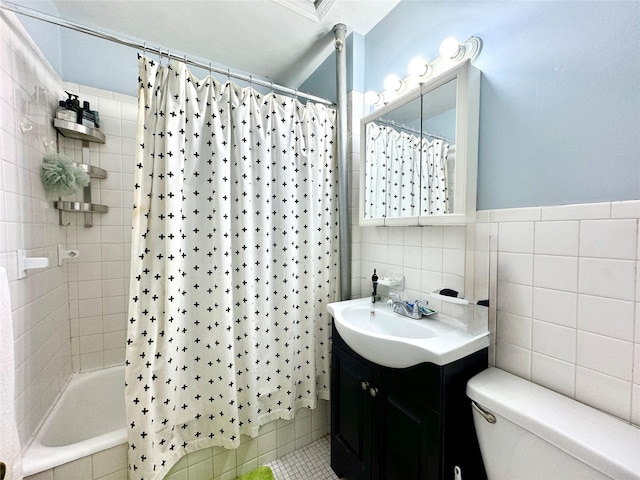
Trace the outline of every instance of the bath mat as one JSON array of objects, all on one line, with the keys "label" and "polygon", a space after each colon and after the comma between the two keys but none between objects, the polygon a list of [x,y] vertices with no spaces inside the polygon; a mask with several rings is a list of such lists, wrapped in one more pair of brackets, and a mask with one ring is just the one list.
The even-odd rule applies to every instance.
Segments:
[{"label": "bath mat", "polygon": [[238,478],[237,480],[275,480],[271,468],[266,466],[262,466]]}]

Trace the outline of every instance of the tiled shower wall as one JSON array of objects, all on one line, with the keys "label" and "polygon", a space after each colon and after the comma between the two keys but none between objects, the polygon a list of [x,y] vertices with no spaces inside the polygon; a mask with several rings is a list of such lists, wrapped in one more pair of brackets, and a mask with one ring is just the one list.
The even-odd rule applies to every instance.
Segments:
[{"label": "tiled shower wall", "polygon": [[[485,211],[478,212],[475,224],[464,227],[358,227],[358,186],[360,165],[359,120],[364,112],[361,94],[353,91],[350,95],[350,192],[353,254],[352,269],[352,297],[370,295],[373,267],[381,274],[400,273],[407,278],[403,298],[428,298],[428,292],[447,284],[464,287],[465,296],[478,300],[489,297],[489,285],[493,285],[492,304],[489,326],[491,334],[490,362],[499,367],[640,426],[640,201],[619,202]],[[437,310],[446,306],[431,302]],[[458,277],[466,274],[465,283]]]},{"label": "tiled shower wall", "polygon": [[[80,101],[89,101],[92,109],[96,109],[100,115],[100,130],[107,137],[104,144],[89,143],[89,163],[108,171],[106,179],[92,179],[92,202],[109,206],[107,214],[93,214],[93,227],[84,227],[84,214],[63,213],[68,248],[78,249],[80,256],[68,262],[68,278],[71,342],[74,371],[86,371],[124,363],[125,354],[127,298],[128,289],[134,152],[134,144],[136,132],[137,98],[65,82],[65,90],[79,95]],[[61,137],[61,153],[82,162],[82,141]]]},{"label": "tiled shower wall", "polygon": [[[130,216],[133,152],[137,106],[136,98],[62,82],[12,15],[2,12],[0,71],[1,118],[0,127],[2,187],[0,198],[0,264],[7,269],[10,281],[15,341],[17,421],[22,444],[26,444],[73,372],[89,370],[122,363],[124,359],[126,302],[130,229]],[[110,206],[107,214],[93,216],[93,228],[84,227],[84,215],[63,212],[61,227],[58,212],[44,193],[39,176],[39,169],[48,144],[55,151],[58,138],[59,152],[82,162],[82,141],[57,136],[52,123],[58,100],[66,97],[65,90],[79,95],[101,113],[101,131],[108,137],[104,145],[91,144],[89,163],[109,171],[105,180],[92,180],[92,201]],[[46,269],[29,271],[25,279],[17,279],[17,249],[26,249],[28,256],[47,256],[51,265]],[[65,261],[60,268],[57,263],[57,245],[80,251],[80,258]],[[20,122],[28,129],[22,133]]]},{"label": "tiled shower wall", "polygon": [[[39,176],[39,169],[45,150],[45,145],[56,137],[51,121],[57,101],[64,95],[61,81],[12,15],[0,11],[0,159],[1,173],[0,196],[0,263],[7,271],[10,284],[14,332],[16,389],[16,416],[21,442],[25,445],[61,390],[66,384],[72,372],[71,350],[69,331],[69,309],[66,267],[57,267],[57,244],[66,244],[66,230],[58,225],[58,215],[44,195]],[[50,260],[50,267],[38,270],[30,270],[26,278],[17,279],[17,249],[25,249],[28,256],[47,256]]]}]

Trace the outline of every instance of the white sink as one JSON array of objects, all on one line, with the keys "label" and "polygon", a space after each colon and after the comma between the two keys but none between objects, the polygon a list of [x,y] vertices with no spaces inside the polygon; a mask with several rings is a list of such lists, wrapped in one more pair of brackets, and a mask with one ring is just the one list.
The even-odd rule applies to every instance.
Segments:
[{"label": "white sink", "polygon": [[356,353],[377,364],[394,368],[403,368],[426,362],[445,365],[489,346],[489,333],[484,327],[478,331],[477,325],[470,328],[458,320],[438,313],[419,320],[412,319],[393,312],[391,307],[382,302],[376,302],[374,314],[372,316],[370,298],[364,298],[328,304],[327,309],[334,319],[336,327],[341,337]]}]

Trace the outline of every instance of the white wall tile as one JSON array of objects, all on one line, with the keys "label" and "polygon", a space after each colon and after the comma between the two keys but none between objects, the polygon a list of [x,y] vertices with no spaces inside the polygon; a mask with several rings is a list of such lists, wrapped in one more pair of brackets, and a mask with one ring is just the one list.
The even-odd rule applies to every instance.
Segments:
[{"label": "white wall tile", "polygon": [[626,381],[631,382],[632,378],[633,354],[633,343],[615,339],[601,335],[578,331],[577,344],[577,364],[595,371],[619,378]]},{"label": "white wall tile", "polygon": [[629,421],[631,412],[631,383],[585,368],[578,366],[576,369],[576,398],[577,400],[614,415],[622,419]]},{"label": "white wall tile", "polygon": [[118,446],[108,449],[93,455],[92,457],[93,471],[93,478],[97,479],[127,468],[127,448],[126,443]]},{"label": "white wall tile", "polygon": [[490,216],[491,222],[526,222],[539,221],[541,218],[541,209],[538,207],[526,207],[524,208],[516,208],[508,209],[492,210]]},{"label": "white wall tile", "polygon": [[536,255],[534,259],[534,286],[539,287],[553,289],[571,292],[576,292],[578,285],[578,257],[553,256],[547,255]]},{"label": "white wall tile", "polygon": [[533,288],[533,318],[551,323],[568,327],[576,327],[577,319],[577,294],[570,292],[540,288]]},{"label": "white wall tile", "polygon": [[532,322],[531,318],[512,314],[505,312],[498,312],[497,319],[497,337],[498,341],[511,344],[529,349],[531,349],[532,335]]},{"label": "white wall tile", "polygon": [[532,369],[531,380],[538,384],[569,397],[574,397],[575,393],[575,364],[537,353],[533,353],[532,358]]},{"label": "white wall tile", "polygon": [[443,229],[443,247],[450,249],[459,249],[464,250],[466,245],[466,227],[462,226],[451,226]]},{"label": "white wall tile", "polygon": [[579,295],[578,298],[579,329],[589,332],[609,336],[621,340],[632,341],[634,332],[634,310],[635,306],[633,302],[625,301],[602,297],[598,297],[586,295]]},{"label": "white wall tile", "polygon": [[636,262],[623,260],[585,258],[580,258],[579,267],[579,293],[608,297],[624,300],[633,300],[635,295],[635,273]]},{"label": "white wall tile", "polygon": [[542,220],[572,220],[595,219],[603,219],[610,218],[611,208],[611,204],[607,202],[605,203],[577,204],[573,205],[568,205],[545,207],[542,208]]},{"label": "white wall tile", "polygon": [[54,468],[53,475],[54,480],[86,480],[92,478],[92,466],[91,457],[85,457],[85,458],[61,465],[61,466]]},{"label": "white wall tile", "polygon": [[526,286],[504,282],[498,282],[498,303],[497,307],[499,310],[518,315],[523,316],[531,317],[532,313],[533,294],[531,286]]},{"label": "white wall tile", "polygon": [[398,245],[402,246],[404,243],[404,233],[402,227],[388,227],[388,241],[390,245]]},{"label": "white wall tile", "polygon": [[496,367],[497,367],[513,374],[529,380],[530,379],[531,365],[531,350],[513,345],[508,343],[498,342],[496,344]]},{"label": "white wall tile", "polygon": [[640,302],[636,302],[635,315],[635,343],[639,343],[640,345]]},{"label": "white wall tile", "polygon": [[633,219],[627,219],[623,220],[600,220],[584,221],[580,222],[580,256],[614,259],[624,259],[635,260],[637,247],[637,220]]},{"label": "white wall tile", "polygon": [[611,207],[611,218],[631,218],[636,219],[640,218],[640,200],[636,200],[634,201],[630,201],[612,202]]},{"label": "white wall tile", "polygon": [[444,274],[456,275],[457,276],[464,277],[465,273],[465,250],[455,250],[446,248],[442,250],[442,270]]},{"label": "white wall tile", "polygon": [[501,252],[529,253],[533,253],[534,237],[534,222],[514,222],[512,223],[501,223],[499,226],[499,248]]},{"label": "white wall tile", "polygon": [[635,425],[640,425],[640,385],[634,384],[632,390],[632,407],[631,422]]},{"label": "white wall tile", "polygon": [[640,385],[640,343],[634,343],[634,353],[633,374],[633,383]]},{"label": "white wall tile", "polygon": [[406,246],[414,246],[418,247],[422,245],[422,234],[420,228],[412,227],[403,227],[403,244]]},{"label": "white wall tile", "polygon": [[422,232],[422,246],[430,248],[442,248],[444,244],[443,235],[444,237],[444,227],[432,226],[428,226],[420,229]]},{"label": "white wall tile", "polygon": [[442,270],[442,248],[428,247],[422,247],[421,256],[422,263],[420,267],[424,270],[436,271],[441,272]]},{"label": "white wall tile", "polygon": [[568,362],[576,363],[576,329],[565,327],[549,323],[533,320],[532,346],[532,350],[545,355],[551,357]]},{"label": "white wall tile", "polygon": [[[639,201],[626,202],[546,207],[541,208],[541,221],[533,221],[534,241],[533,268],[532,337],[530,350],[513,329],[514,322],[508,323],[503,320],[516,311],[526,319],[529,299],[524,290],[518,291],[513,282],[523,282],[525,269],[518,263],[520,254],[528,249],[528,235],[523,230],[523,212],[489,214],[492,220],[499,218],[498,315],[497,331],[498,342],[495,346],[496,364],[526,377],[528,364],[534,381],[571,396],[574,384],[579,399],[624,419],[631,415],[631,400],[630,383],[639,369],[635,345],[640,344],[640,305],[636,299],[640,299],[640,235],[638,231]],[[578,369],[575,382],[571,378]]]},{"label": "white wall tile", "polygon": [[576,221],[558,221],[556,222],[537,222],[535,225],[535,253],[539,254],[554,255],[577,256],[579,252],[579,232],[580,224]]},{"label": "white wall tile", "polygon": [[498,254],[498,277],[499,281],[514,283],[525,285],[533,285],[533,254],[527,254],[504,252]]}]

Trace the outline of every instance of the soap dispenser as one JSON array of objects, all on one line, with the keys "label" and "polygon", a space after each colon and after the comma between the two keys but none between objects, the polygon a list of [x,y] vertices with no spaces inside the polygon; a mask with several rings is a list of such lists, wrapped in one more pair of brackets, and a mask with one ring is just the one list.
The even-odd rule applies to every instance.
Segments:
[{"label": "soap dispenser", "polygon": [[378,277],[376,273],[376,269],[375,268],[373,274],[371,278],[372,282],[372,288],[371,305],[371,309],[370,314],[374,316],[375,310],[375,305],[377,293],[378,279]]}]

